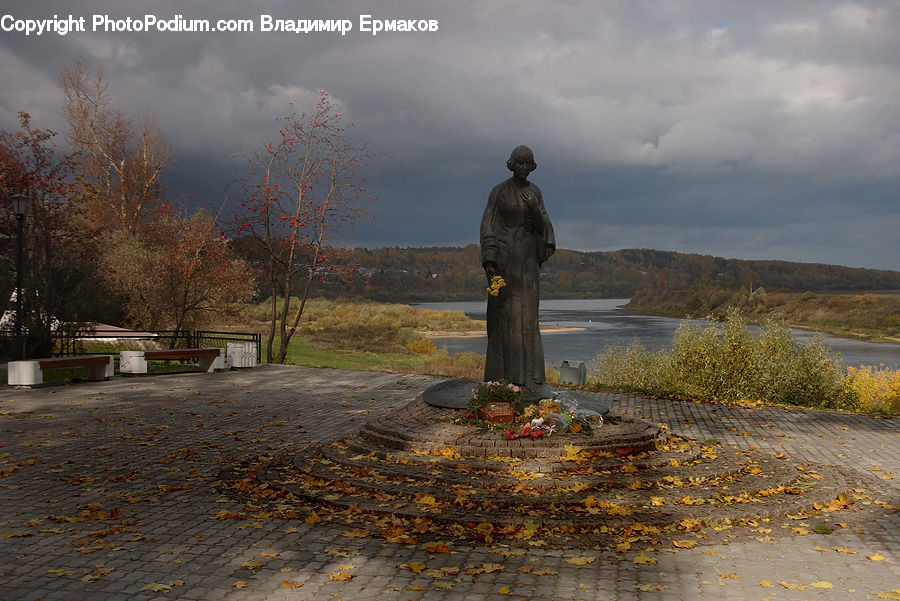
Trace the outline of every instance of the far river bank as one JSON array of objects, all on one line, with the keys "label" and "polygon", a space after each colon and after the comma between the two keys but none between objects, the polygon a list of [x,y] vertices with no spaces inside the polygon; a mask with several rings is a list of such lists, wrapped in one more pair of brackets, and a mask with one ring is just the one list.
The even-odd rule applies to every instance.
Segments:
[{"label": "far river bank", "polygon": [[[606,346],[627,345],[636,339],[649,350],[657,350],[669,346],[675,331],[684,320],[675,318],[633,314],[621,308],[629,299],[598,299],[594,300],[541,300],[540,322],[542,327],[545,362],[558,367],[563,360],[576,364],[580,362],[588,363]],[[900,369],[900,345],[886,342],[870,342],[845,338],[792,327],[793,338],[800,344],[820,335],[832,351],[840,356],[842,363],[847,366],[869,365]],[[438,348],[444,348],[451,353],[472,351],[481,354],[485,353],[486,337],[481,333],[454,334],[444,331],[438,335],[429,334]],[[475,302],[423,303],[414,306],[440,310],[460,310],[473,319],[485,320],[486,301]],[[703,324],[713,323],[705,320],[690,320],[694,323]]]}]

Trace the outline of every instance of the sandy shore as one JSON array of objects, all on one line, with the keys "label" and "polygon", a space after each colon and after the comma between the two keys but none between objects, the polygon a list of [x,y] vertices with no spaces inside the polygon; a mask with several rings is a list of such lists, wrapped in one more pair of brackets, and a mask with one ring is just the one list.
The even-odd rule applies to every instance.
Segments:
[{"label": "sandy shore", "polygon": [[[486,332],[480,331],[421,331],[419,333],[428,338],[465,338],[486,337]],[[586,328],[573,327],[541,326],[541,332],[547,334],[581,331]]]}]

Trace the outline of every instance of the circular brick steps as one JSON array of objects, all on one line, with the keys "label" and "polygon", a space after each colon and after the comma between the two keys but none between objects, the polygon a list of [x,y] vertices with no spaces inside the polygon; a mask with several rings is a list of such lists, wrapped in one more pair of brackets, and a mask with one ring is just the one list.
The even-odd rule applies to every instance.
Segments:
[{"label": "circular brick steps", "polygon": [[713,525],[713,530],[796,514],[803,515],[827,504],[852,487],[838,468],[797,463],[782,455],[732,449],[719,444],[705,445],[665,435],[665,428],[625,415],[612,415],[590,434],[566,434],[537,439],[506,440],[502,432],[451,422],[457,411],[425,404],[420,397],[402,408],[367,423],[354,436],[300,451],[290,464],[274,464],[260,471],[260,477],[272,489],[280,490],[280,497],[319,507],[319,511],[340,515],[342,520],[370,528],[383,516],[435,525],[429,532],[484,541],[486,530],[493,538],[502,535],[508,543],[532,544],[536,535],[547,545],[607,540],[639,525],[659,535],[680,535]]}]

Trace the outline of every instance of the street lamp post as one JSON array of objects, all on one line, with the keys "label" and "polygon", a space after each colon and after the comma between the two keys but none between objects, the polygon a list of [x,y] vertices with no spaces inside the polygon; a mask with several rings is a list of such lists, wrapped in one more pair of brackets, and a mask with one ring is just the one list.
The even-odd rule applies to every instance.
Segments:
[{"label": "street lamp post", "polygon": [[23,233],[24,219],[28,206],[28,196],[21,194],[15,194],[10,197],[12,209],[17,221],[17,247],[16,290],[16,346],[14,358],[22,361],[25,357],[25,349],[24,338],[22,334],[23,312],[22,290],[23,272]]}]

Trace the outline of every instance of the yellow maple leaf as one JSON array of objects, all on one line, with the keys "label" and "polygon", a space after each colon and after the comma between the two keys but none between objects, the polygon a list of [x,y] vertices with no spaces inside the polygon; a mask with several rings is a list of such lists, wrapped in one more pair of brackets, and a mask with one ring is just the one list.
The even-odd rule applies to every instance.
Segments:
[{"label": "yellow maple leaf", "polygon": [[900,601],[900,589],[894,589],[889,592],[882,592],[877,594],[878,598],[884,599],[888,599],[896,601]]},{"label": "yellow maple leaf", "polygon": [[593,495],[590,495],[583,500],[583,504],[587,507],[595,507],[599,506],[599,503]]},{"label": "yellow maple leaf", "polygon": [[876,551],[873,555],[869,556],[867,556],[867,559],[874,561],[882,561],[886,558],[877,552]]},{"label": "yellow maple leaf", "polygon": [[241,589],[245,588],[250,585],[245,581],[237,581],[232,584],[232,588]]},{"label": "yellow maple leaf", "polygon": [[454,587],[454,582],[450,581],[440,580],[435,580],[433,583],[434,588],[440,590],[450,590]]},{"label": "yellow maple leaf", "polygon": [[21,538],[33,536],[32,532],[24,531],[4,531],[2,535],[6,538]]},{"label": "yellow maple leaf", "polygon": [[793,590],[804,590],[807,588],[806,585],[798,584],[791,584],[785,581],[780,581],[780,585],[786,589]]},{"label": "yellow maple leaf", "polygon": [[447,447],[433,451],[434,455],[444,457],[445,459],[452,460],[459,459],[460,455],[456,452],[454,446],[447,446]]},{"label": "yellow maple leaf", "polygon": [[496,548],[492,548],[491,551],[496,554],[506,557],[516,557],[524,555],[525,551],[522,549],[512,549]]},{"label": "yellow maple leaf", "polygon": [[774,585],[769,581],[765,580],[760,582],[759,581],[759,586],[765,588],[772,588]]},{"label": "yellow maple leaf", "polygon": [[630,542],[625,541],[617,544],[615,550],[616,553],[626,553],[630,550],[631,546]]},{"label": "yellow maple leaf", "polygon": [[651,502],[651,506],[661,506],[665,504],[665,498],[661,496],[651,496],[650,498]]},{"label": "yellow maple leaf", "polygon": [[834,585],[830,582],[826,581],[818,581],[810,583],[810,586],[814,588],[825,589],[832,589]]},{"label": "yellow maple leaf", "polygon": [[311,511],[307,518],[305,520],[305,524],[316,524],[321,522],[322,520],[316,513],[315,511]]},{"label": "yellow maple leaf", "polygon": [[498,590],[498,594],[503,595],[511,595],[513,594],[509,586],[503,586]]},{"label": "yellow maple leaf", "polygon": [[294,581],[283,581],[281,585],[284,588],[291,588],[293,589],[302,587],[305,584],[300,582]]},{"label": "yellow maple leaf", "polygon": [[411,571],[417,574],[422,572],[426,567],[425,563],[417,562],[410,562],[399,566],[403,569]]},{"label": "yellow maple leaf", "polygon": [[635,589],[642,591],[663,591],[669,588],[667,585],[664,585],[648,583],[648,584],[639,585],[635,585]]},{"label": "yellow maple leaf", "polygon": [[582,556],[580,557],[566,558],[567,562],[573,565],[579,566],[583,566],[592,563],[597,559],[593,556]]},{"label": "yellow maple leaf", "polygon": [[349,581],[353,578],[353,574],[347,572],[339,571],[335,571],[330,574],[329,581]]},{"label": "yellow maple leaf", "polygon": [[144,586],[140,591],[161,592],[165,593],[171,591],[172,586],[160,583],[151,583]]},{"label": "yellow maple leaf", "polygon": [[435,554],[440,553],[451,553],[451,547],[445,543],[436,541],[434,542],[429,542],[425,543],[422,547],[426,552]]},{"label": "yellow maple leaf", "polygon": [[370,536],[370,532],[357,528],[347,531],[343,531],[342,536],[350,538],[366,538]]},{"label": "yellow maple leaf", "polygon": [[561,458],[562,461],[567,461],[579,463],[584,463],[587,459],[582,452],[582,447],[565,443],[564,448],[564,454]]},{"label": "yellow maple leaf", "polygon": [[692,549],[697,545],[697,541],[693,540],[674,540],[673,545],[678,548],[685,549]]},{"label": "yellow maple leaf", "polygon": [[657,565],[657,558],[646,555],[644,552],[640,552],[639,554],[635,556],[634,561],[635,565]]}]

